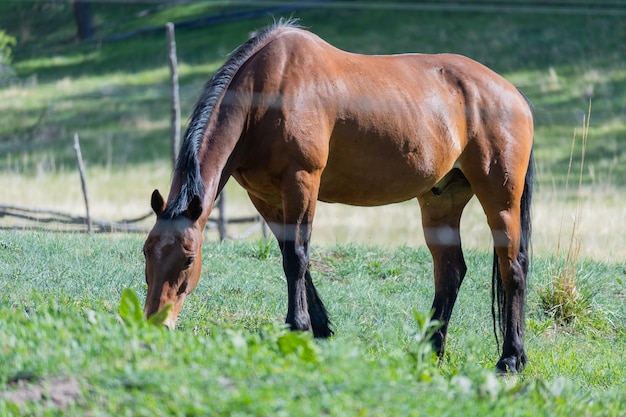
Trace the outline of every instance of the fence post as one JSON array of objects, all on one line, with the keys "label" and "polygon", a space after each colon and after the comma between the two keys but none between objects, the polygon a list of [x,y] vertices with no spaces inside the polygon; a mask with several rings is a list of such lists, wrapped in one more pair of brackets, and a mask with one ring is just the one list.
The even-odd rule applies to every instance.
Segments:
[{"label": "fence post", "polygon": [[79,140],[78,134],[76,132],[74,135],[74,147],[78,162],[78,166],[81,182],[82,190],[84,198],[86,210],[86,215],[88,231],[91,234],[93,230],[92,224],[92,220],[90,215],[89,200],[86,178],[85,170]]},{"label": "fence post", "polygon": [[[172,159],[173,167],[175,168],[179,152],[181,139],[180,135],[181,127],[179,85],[174,24],[169,21],[166,25],[168,44],[168,60],[170,71],[172,108],[171,115],[171,141]],[[227,238],[227,230],[226,225],[227,221],[225,211],[225,190],[222,190],[221,194],[216,203],[219,211],[217,224],[221,242]]]},{"label": "fence post", "polygon": [[225,210],[225,205],[226,193],[223,189],[218,198],[216,203],[219,213],[218,212],[217,224],[220,237],[220,241],[226,240],[227,236],[227,230],[226,226],[227,222]]},{"label": "fence post", "polygon": [[175,167],[180,147],[180,132],[181,128],[179,87],[177,61],[176,46],[174,28],[174,23],[168,22],[166,26],[168,42],[168,59],[170,71],[172,108],[171,113],[171,145],[173,166]]}]

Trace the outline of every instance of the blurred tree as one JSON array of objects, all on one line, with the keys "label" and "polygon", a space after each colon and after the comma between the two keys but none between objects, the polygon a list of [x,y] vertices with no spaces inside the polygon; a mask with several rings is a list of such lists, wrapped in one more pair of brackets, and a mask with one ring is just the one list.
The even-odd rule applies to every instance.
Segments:
[{"label": "blurred tree", "polygon": [[7,34],[4,29],[0,29],[0,64],[10,64],[12,56],[12,49],[16,44],[16,38]]},{"label": "blurred tree", "polygon": [[95,33],[95,29],[93,25],[93,19],[91,9],[91,5],[89,1],[74,1],[73,4],[75,20],[76,21],[78,38],[81,40],[85,40],[91,38]]},{"label": "blurred tree", "polygon": [[0,87],[10,82],[10,81],[15,75],[10,65],[12,56],[12,49],[16,44],[16,38],[7,34],[3,29],[0,29]]}]

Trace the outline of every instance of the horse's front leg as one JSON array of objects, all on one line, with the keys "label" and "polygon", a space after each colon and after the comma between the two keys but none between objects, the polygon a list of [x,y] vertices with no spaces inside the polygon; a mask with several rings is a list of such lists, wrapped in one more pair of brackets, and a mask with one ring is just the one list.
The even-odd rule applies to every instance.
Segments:
[{"label": "horse's front leg", "polygon": [[333,334],[326,310],[314,286],[309,269],[309,245],[319,186],[321,171],[307,172],[303,170],[296,170],[283,184],[283,213],[284,223],[282,233],[279,239],[283,257],[283,266],[287,281],[288,291],[288,309],[286,322],[293,330],[313,331],[315,337],[328,337]]},{"label": "horse's front leg", "polygon": [[447,247],[430,244],[428,244],[433,258],[434,268],[435,294],[432,306],[433,312],[432,320],[438,321],[441,325],[432,336],[432,340],[433,348],[439,357],[442,358],[445,350],[445,343],[449,323],[459,290],[467,270],[466,266],[460,245]]},{"label": "horse's front leg", "polygon": [[283,260],[283,267],[287,281],[288,293],[288,309],[286,322],[292,330],[312,331],[315,337],[329,338],[333,333],[326,309],[313,283],[309,268],[309,244],[311,232],[312,209],[306,217],[311,219],[307,222],[303,221],[296,224],[285,223],[283,237],[279,239]]},{"label": "horse's front leg", "polygon": [[[288,308],[286,322],[292,330],[312,331],[311,319],[308,305],[306,283],[306,275],[308,263],[308,242],[302,242],[301,239],[286,239],[282,244],[283,267],[287,281],[288,299]],[[302,233],[298,229],[295,233]],[[295,224],[294,228],[299,229]]]},{"label": "horse's front leg", "polygon": [[334,332],[331,328],[331,323],[329,319],[327,311],[314,285],[308,267],[305,276],[307,295],[308,309],[314,336],[320,338],[326,338],[332,336]]},{"label": "horse's front leg", "polygon": [[[296,248],[295,241],[278,242],[283,256],[283,265],[288,285],[288,310],[286,322],[293,330],[312,330],[315,337],[325,338],[330,337],[333,333],[326,309],[313,283],[309,268],[309,262],[308,243],[300,248]],[[304,273],[302,273],[302,265],[305,265]]]},{"label": "horse's front leg", "polygon": [[316,290],[309,269],[309,242],[311,235],[311,223],[291,224],[285,220],[284,211],[284,204],[279,207],[268,204],[262,200],[250,194],[250,199],[261,215],[265,220],[276,238],[283,258],[283,267],[287,281],[289,304],[286,322],[293,330],[312,330],[315,337],[328,337],[333,334],[325,307]]}]

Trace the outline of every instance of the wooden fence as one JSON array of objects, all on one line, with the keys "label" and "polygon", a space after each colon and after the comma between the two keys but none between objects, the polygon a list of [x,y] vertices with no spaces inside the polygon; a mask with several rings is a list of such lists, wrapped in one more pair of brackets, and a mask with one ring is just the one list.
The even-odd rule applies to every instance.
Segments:
[{"label": "wooden fence", "polygon": [[[85,216],[79,216],[57,210],[36,208],[0,203],[0,219],[9,217],[21,220],[22,225],[0,225],[4,229],[30,229],[34,228],[50,230],[69,231],[86,231],[90,233],[113,232],[136,232],[147,233],[151,228],[143,224],[152,214],[151,212],[131,219],[124,219],[116,221],[93,219],[91,215],[88,185],[78,134],[74,134],[74,148],[76,155],[85,207]],[[220,196],[215,203],[213,216],[208,219],[207,229],[217,229],[221,240],[246,238],[260,229],[265,238],[268,234],[266,225],[259,215],[235,218],[230,218],[226,215],[225,206],[226,194],[223,190]],[[178,85],[178,73],[174,27],[173,23],[168,23],[166,27],[168,52],[168,62],[170,70],[172,107],[171,124],[171,140],[172,160],[175,165],[180,145],[180,109]],[[250,227],[237,235],[229,234],[228,229],[229,224],[245,224],[252,223]]]},{"label": "wooden fence", "polygon": [[[4,203],[0,203],[0,220],[7,218],[17,219],[21,224],[14,223],[1,225],[0,229],[26,229],[82,232],[101,233],[123,232],[128,233],[148,233],[151,227],[146,224],[146,220],[155,215],[151,212],[135,218],[114,221],[90,218],[52,209],[42,209]],[[216,203],[217,212],[208,221],[207,230],[217,230],[221,240],[230,239],[243,239],[260,230],[265,238],[268,234],[260,216],[254,216],[226,219],[223,202],[220,197]],[[250,227],[236,235],[228,232],[228,225],[245,224],[251,223]],[[91,231],[88,227],[91,222]]]}]

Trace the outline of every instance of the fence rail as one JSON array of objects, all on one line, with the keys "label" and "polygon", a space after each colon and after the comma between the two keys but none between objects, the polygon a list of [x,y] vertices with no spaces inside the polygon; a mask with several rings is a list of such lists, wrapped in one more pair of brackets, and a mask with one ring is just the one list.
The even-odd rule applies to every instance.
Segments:
[{"label": "fence rail", "polygon": [[[88,232],[88,218],[85,216],[79,216],[64,212],[52,209],[44,209],[0,203],[0,219],[7,217],[11,217],[25,221],[23,225],[6,225],[0,226],[4,229],[23,229],[38,228],[51,230],[72,231],[83,231]],[[125,219],[117,221],[112,221],[95,219],[91,219],[93,232],[148,232],[148,227],[137,224],[148,218],[153,213],[149,213],[134,219]]]},{"label": "fence rail", "polygon": [[[0,221],[7,217],[22,220],[21,224],[6,222],[7,224],[0,223],[0,229],[8,230],[25,229],[35,229],[59,231],[89,232],[87,217],[51,209],[45,209],[0,203]],[[221,240],[247,238],[258,230],[262,231],[264,236],[268,235],[260,216],[252,216],[226,219],[223,215],[223,207],[220,207],[217,215],[208,219],[207,230],[218,230]],[[144,222],[155,214],[150,212],[135,218],[114,221],[91,218],[93,233],[112,233],[116,232],[135,233],[148,233],[152,226]],[[229,234],[227,225],[247,224],[252,223],[250,227],[237,235]]]}]

